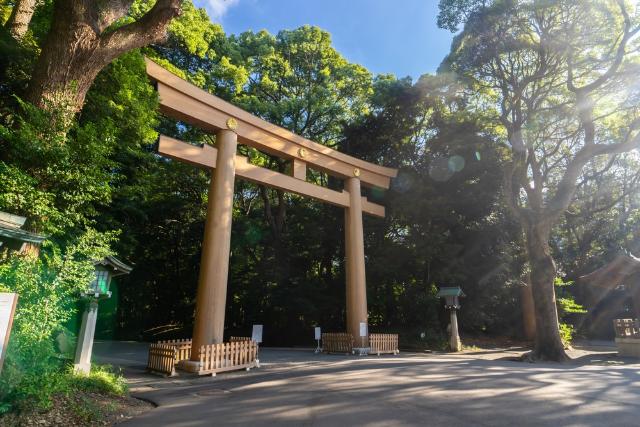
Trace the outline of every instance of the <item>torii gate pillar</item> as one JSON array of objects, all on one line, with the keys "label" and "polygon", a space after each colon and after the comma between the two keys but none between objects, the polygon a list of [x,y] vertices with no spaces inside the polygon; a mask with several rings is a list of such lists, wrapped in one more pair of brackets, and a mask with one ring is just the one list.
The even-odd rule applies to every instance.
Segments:
[{"label": "torii gate pillar", "polygon": [[353,335],[356,347],[362,344],[368,348],[368,337],[364,337],[364,343],[360,338],[360,322],[368,323],[364,247],[362,211],[362,201],[360,179],[354,176],[345,180],[345,189],[349,192],[350,206],[345,209],[345,245],[346,267],[346,304],[347,332]]},{"label": "torii gate pillar", "polygon": [[224,129],[218,131],[216,135],[217,154],[216,165],[213,171],[209,189],[207,213],[202,251],[196,303],[195,320],[192,343],[191,361],[199,361],[198,349],[203,345],[223,342],[229,260],[235,173],[235,162],[237,142],[237,134],[231,130]]}]

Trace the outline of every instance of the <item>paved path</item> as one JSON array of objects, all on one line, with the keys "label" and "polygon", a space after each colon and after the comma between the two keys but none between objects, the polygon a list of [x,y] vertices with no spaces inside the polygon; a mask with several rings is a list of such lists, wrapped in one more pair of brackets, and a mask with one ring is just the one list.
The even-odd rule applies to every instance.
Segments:
[{"label": "paved path", "polygon": [[572,364],[532,364],[491,359],[487,354],[454,356],[443,354],[402,354],[398,356],[364,358],[318,355],[306,351],[284,350],[263,350],[261,354],[262,369],[201,378],[185,377],[161,379],[143,374],[144,348],[129,344],[117,344],[108,351],[106,343],[97,343],[96,353],[103,355],[101,360],[115,362],[113,350],[123,350],[117,359],[127,360],[127,375],[132,383],[134,395],[153,401],[159,407],[123,424],[129,426],[303,426],[339,426],[352,425],[393,426],[397,425],[468,426],[640,426],[640,365],[605,354],[591,354]]}]

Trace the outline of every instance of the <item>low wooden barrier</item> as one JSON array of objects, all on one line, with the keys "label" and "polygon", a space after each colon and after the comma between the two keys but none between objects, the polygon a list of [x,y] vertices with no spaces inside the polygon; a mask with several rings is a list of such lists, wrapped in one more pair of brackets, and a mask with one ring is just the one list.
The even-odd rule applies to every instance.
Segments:
[{"label": "low wooden barrier", "polygon": [[230,338],[230,342],[236,342],[251,341],[251,337],[239,336],[231,336]]},{"label": "low wooden barrier", "polygon": [[243,369],[249,369],[258,366],[256,362],[258,350],[257,342],[252,341],[243,340],[241,341],[201,346],[199,351],[200,367],[199,375],[214,374],[220,372]]},{"label": "low wooden barrier", "polygon": [[640,337],[640,325],[638,319],[614,319],[614,328],[616,333],[616,337]]},{"label": "low wooden barrier", "polygon": [[615,341],[620,356],[631,357],[640,357],[640,323],[639,319],[614,319],[614,327],[616,335]]},{"label": "low wooden barrier", "polygon": [[323,351],[330,353],[344,353],[348,354],[352,353],[354,340],[352,335],[348,333],[322,333],[322,343]]},{"label": "low wooden barrier", "polygon": [[156,343],[157,344],[150,344],[149,348],[147,370],[151,372],[159,373],[165,375],[171,376],[175,375],[175,366],[176,350],[174,346]]},{"label": "low wooden barrier", "polygon": [[369,335],[369,345],[371,349],[369,353],[375,353],[378,355],[385,353],[388,354],[399,354],[398,341],[398,334],[382,334],[376,333]]},{"label": "low wooden barrier", "polygon": [[192,343],[192,339],[179,339],[177,340],[170,340],[158,341],[158,344],[169,345],[174,347],[176,351],[176,354],[174,362],[176,364],[183,360],[187,360],[190,358]]}]

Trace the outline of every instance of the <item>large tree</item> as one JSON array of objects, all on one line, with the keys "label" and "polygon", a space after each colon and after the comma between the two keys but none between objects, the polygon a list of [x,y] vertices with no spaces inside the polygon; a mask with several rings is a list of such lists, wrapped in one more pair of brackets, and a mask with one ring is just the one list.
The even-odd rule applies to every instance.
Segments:
[{"label": "large tree", "polygon": [[566,358],[558,330],[558,318],[553,284],[557,272],[549,244],[554,228],[574,199],[578,183],[590,179],[594,174],[584,168],[591,163],[597,170],[602,160],[636,148],[640,143],[640,118],[637,113],[639,98],[634,80],[637,73],[637,44],[634,37],[640,29],[637,19],[629,13],[630,5],[623,0],[587,1],[483,1],[441,0],[440,24],[453,30],[461,21],[465,22],[464,30],[456,37],[451,53],[442,65],[442,71],[454,72],[467,81],[477,96],[477,106],[494,118],[510,152],[510,160],[506,162],[504,183],[508,207],[518,220],[524,232],[538,329],[532,358],[562,360]]},{"label": "large tree", "polygon": [[[164,39],[169,22],[180,13],[181,0],[158,0],[151,6],[145,2],[136,2],[132,0],[103,0],[99,1],[81,0],[74,1],[56,0],[53,5],[52,21],[34,68],[26,99],[40,107],[50,109],[60,109],[63,114],[73,114],[82,108],[86,94],[98,73],[108,64],[123,53]],[[16,1],[8,25],[15,37],[21,38],[27,30],[35,5],[34,1]]]}]

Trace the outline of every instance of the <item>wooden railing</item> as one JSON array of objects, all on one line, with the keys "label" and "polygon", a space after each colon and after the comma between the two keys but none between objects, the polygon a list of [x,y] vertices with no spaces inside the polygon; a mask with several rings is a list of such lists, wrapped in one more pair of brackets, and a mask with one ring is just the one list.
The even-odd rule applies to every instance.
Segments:
[{"label": "wooden railing", "polygon": [[614,319],[614,326],[616,337],[623,338],[629,337],[636,338],[640,338],[640,324],[639,319]]},{"label": "wooden railing", "polygon": [[192,339],[180,339],[176,340],[170,340],[158,341],[158,344],[169,345],[175,347],[176,353],[174,365],[183,360],[187,360],[190,358],[192,343]]},{"label": "wooden railing", "polygon": [[352,335],[348,333],[322,333],[322,341],[323,351],[330,353],[344,353],[348,354],[352,353],[354,340]]},{"label": "wooden railing", "polygon": [[147,370],[151,372],[161,373],[165,375],[172,376],[175,374],[175,366],[176,350],[174,346],[156,343],[157,344],[150,344],[149,348]]},{"label": "wooden railing", "polygon": [[258,345],[253,341],[244,340],[233,342],[201,346],[199,351],[200,367],[198,374],[203,375],[233,370],[246,369],[248,370],[253,367],[257,366],[256,359],[257,359]]},{"label": "wooden railing", "polygon": [[231,336],[230,338],[230,342],[236,342],[251,341],[251,337],[239,336]]},{"label": "wooden railing", "polygon": [[395,354],[399,353],[398,344],[398,334],[385,334],[373,333],[369,335],[369,345],[371,349],[370,352],[375,353],[379,355],[384,353],[388,353]]}]

